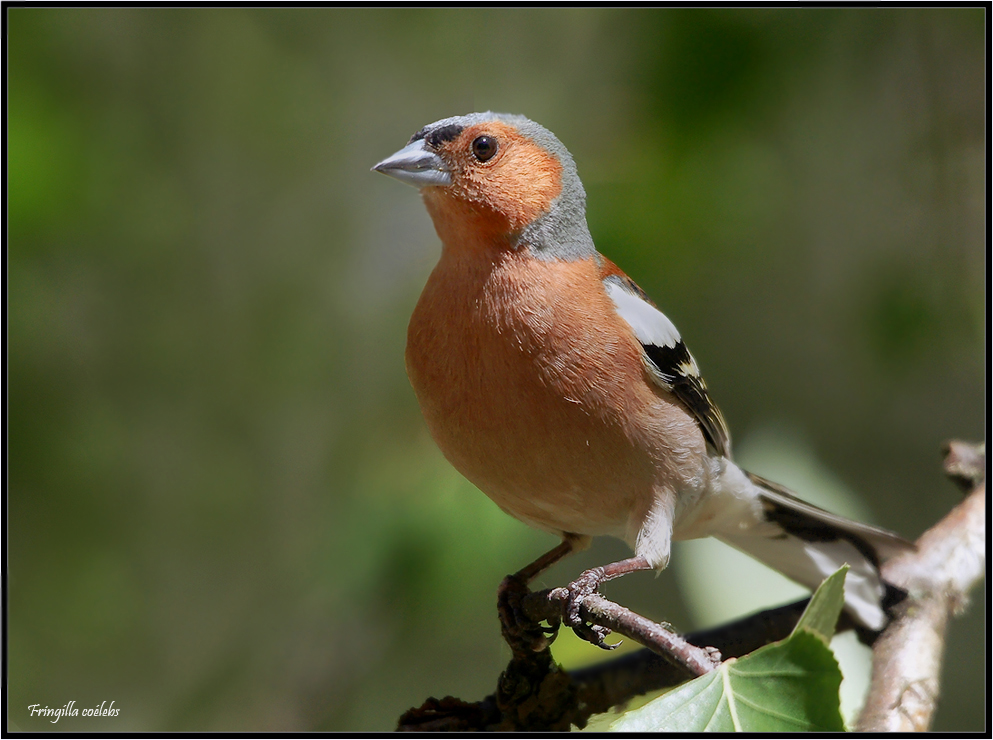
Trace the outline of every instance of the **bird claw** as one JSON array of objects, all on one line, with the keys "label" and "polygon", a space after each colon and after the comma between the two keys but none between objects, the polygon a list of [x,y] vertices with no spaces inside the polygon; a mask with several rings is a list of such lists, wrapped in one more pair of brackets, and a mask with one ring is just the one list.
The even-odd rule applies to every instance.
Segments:
[{"label": "bird claw", "polygon": [[599,568],[594,568],[583,573],[574,581],[568,585],[563,595],[563,622],[572,629],[579,638],[605,650],[612,650],[622,643],[607,644],[604,639],[613,632],[607,627],[587,623],[580,616],[580,611],[583,601],[589,596],[596,593],[603,578],[603,571]]},{"label": "bird claw", "polygon": [[525,581],[516,574],[506,576],[498,589],[498,612],[504,638],[513,648],[520,647],[532,652],[540,652],[548,647],[556,638],[559,627],[559,620],[549,620],[549,626],[545,627],[527,616],[521,607],[521,600],[531,593]]},{"label": "bird claw", "polygon": [[572,628],[577,636],[595,646],[607,651],[616,649],[623,641],[620,641],[614,644],[609,644],[605,642],[605,638],[613,632],[609,628],[598,625],[584,623]]},{"label": "bird claw", "polygon": [[598,587],[602,578],[601,569],[595,568],[584,572],[575,580],[567,586],[567,594],[563,610],[564,621],[569,626],[575,628],[583,623],[579,614],[583,601],[589,596],[597,592]]}]

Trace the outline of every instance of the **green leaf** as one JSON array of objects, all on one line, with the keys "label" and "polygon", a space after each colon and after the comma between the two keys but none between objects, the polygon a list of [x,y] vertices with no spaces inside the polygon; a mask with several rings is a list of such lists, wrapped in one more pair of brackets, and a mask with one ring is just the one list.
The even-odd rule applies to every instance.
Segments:
[{"label": "green leaf", "polygon": [[794,634],[801,629],[806,629],[818,635],[828,643],[833,636],[836,625],[844,603],[844,587],[846,576],[849,567],[847,564],[823,581],[818,588],[794,629]]},{"label": "green leaf", "polygon": [[845,731],[840,709],[839,689],[842,675],[828,643],[843,603],[845,566],[824,582],[815,594],[792,634],[784,640],[765,646],[742,658],[727,660],[715,671],[685,684],[624,715],[611,725],[611,730],[629,732],[667,732],[738,731],[765,733],[774,732]]},{"label": "green leaf", "polygon": [[691,732],[714,731],[776,732],[843,731],[844,726],[840,711],[839,690],[842,676],[832,652],[819,636],[804,630],[779,643],[766,646],[743,658],[726,660],[716,671],[696,679],[623,716],[611,725],[611,731],[638,732]]}]

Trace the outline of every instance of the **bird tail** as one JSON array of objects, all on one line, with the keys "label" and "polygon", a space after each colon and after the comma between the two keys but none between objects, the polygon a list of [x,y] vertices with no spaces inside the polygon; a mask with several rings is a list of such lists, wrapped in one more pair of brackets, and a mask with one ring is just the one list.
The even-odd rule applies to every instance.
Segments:
[{"label": "bird tail", "polygon": [[845,611],[854,621],[864,639],[883,629],[889,620],[888,610],[905,596],[905,592],[881,578],[879,566],[891,557],[915,548],[914,544],[886,530],[840,517],[801,500],[786,488],[743,470],[757,490],[766,525],[738,532],[723,532],[715,536],[812,590],[846,562],[849,566],[845,587]]}]

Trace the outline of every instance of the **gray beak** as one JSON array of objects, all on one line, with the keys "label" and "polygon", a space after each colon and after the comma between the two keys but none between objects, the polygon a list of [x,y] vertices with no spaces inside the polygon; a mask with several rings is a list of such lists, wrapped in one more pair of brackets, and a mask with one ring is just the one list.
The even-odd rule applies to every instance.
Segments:
[{"label": "gray beak", "polygon": [[376,165],[372,169],[417,187],[451,185],[451,175],[448,167],[438,155],[426,148],[424,139],[418,139]]}]

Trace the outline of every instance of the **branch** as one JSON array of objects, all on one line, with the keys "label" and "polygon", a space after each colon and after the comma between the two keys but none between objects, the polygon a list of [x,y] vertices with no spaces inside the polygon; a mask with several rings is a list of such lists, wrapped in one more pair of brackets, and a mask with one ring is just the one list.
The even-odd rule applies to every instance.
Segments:
[{"label": "branch", "polygon": [[[572,726],[584,727],[590,716],[605,712],[639,695],[677,685],[692,677],[687,670],[647,648],[568,673],[560,670],[546,650],[514,658],[500,677],[497,692],[478,702],[468,702],[452,697],[430,698],[420,707],[411,709],[399,718],[399,731],[541,730],[566,731]],[[785,638],[792,630],[810,599],[803,599],[795,603],[754,614],[716,628],[686,635],[685,640],[696,647],[715,646],[726,658],[742,656],[766,644]],[[584,618],[595,615],[596,611],[583,611]]]},{"label": "branch", "polygon": [[[499,680],[496,693],[476,703],[450,697],[427,700],[421,707],[410,710],[399,718],[398,731],[532,730],[568,731],[572,726],[583,728],[591,715],[603,713],[639,695],[669,687],[711,670],[717,652],[725,658],[739,657],[789,635],[809,599],[758,613],[707,631],[680,636],[596,594],[584,600],[580,615],[588,622],[610,629],[651,647],[566,674],[556,665],[547,646],[536,652],[511,643],[513,657]],[[884,564],[883,577],[908,591],[910,596],[898,606],[896,619],[875,642],[872,687],[857,728],[865,731],[926,729],[934,710],[945,630],[949,616],[964,609],[967,592],[982,575],[984,565],[985,513],[985,448],[951,442],[945,468],[957,483],[973,491],[967,499],[917,541],[918,550]],[[563,588],[524,594],[518,605],[524,617],[536,624],[544,620],[556,627],[562,611]],[[837,631],[853,626],[843,615]]]},{"label": "branch", "polygon": [[[720,653],[706,645],[695,645],[663,626],[609,600],[597,592],[584,599],[580,608],[580,616],[586,623],[599,625],[638,642],[656,653],[680,669],[684,676],[690,678],[702,675],[715,669],[721,662]],[[522,599],[521,607],[525,615],[535,623],[546,621],[557,622],[569,593],[562,587],[528,594]]]},{"label": "branch", "polygon": [[866,704],[857,723],[857,730],[867,732],[891,732],[926,731],[930,726],[937,703],[941,667],[948,621],[965,610],[968,592],[984,575],[986,533],[985,446],[952,441],[946,448],[945,471],[969,493],[965,500],[917,540],[918,550],[888,561],[881,570],[885,579],[908,590],[910,596],[897,609],[898,615],[874,646],[872,676]]},{"label": "branch", "polygon": [[[582,728],[591,715],[605,712],[638,696],[680,684],[687,679],[686,672],[655,652],[646,648],[571,673],[578,688],[577,692],[581,711],[577,711],[573,724]],[[791,633],[810,599],[806,598],[790,604],[756,613],[718,627],[685,635],[685,640],[692,645],[716,648],[726,659],[740,657],[770,643],[785,638]]]}]

